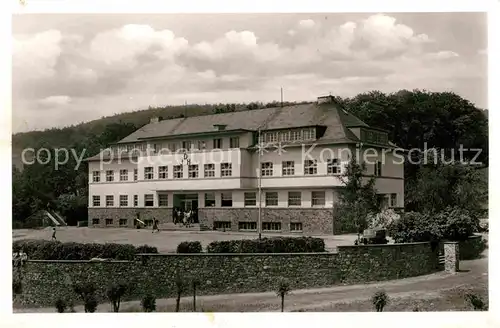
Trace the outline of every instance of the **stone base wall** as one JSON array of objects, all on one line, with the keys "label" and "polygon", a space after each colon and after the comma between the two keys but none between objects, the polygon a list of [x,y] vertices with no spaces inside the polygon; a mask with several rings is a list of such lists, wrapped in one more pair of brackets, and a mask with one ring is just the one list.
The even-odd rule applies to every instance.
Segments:
[{"label": "stone base wall", "polygon": [[409,277],[427,274],[437,271],[437,252],[432,249],[430,243],[347,246],[338,246],[338,253],[255,254],[172,254],[138,255],[136,261],[89,262],[85,261],[29,261],[21,268],[22,294],[15,296],[15,303],[27,306],[54,306],[56,299],[74,300],[75,305],[82,303],[73,292],[72,286],[73,282],[88,281],[94,283],[98,289],[97,296],[101,303],[107,303],[105,296],[107,285],[118,282],[128,282],[134,286],[133,291],[124,300],[140,300],[146,293],[152,293],[156,298],[175,297],[175,279],[178,274],[188,284],[195,277],[199,282],[198,295],[274,291],[281,279],[287,279],[292,289],[298,289],[333,286],[338,284],[361,283]]},{"label": "stone base wall", "polygon": [[[165,207],[166,208],[88,208],[88,223],[89,227],[114,227],[135,228],[134,221],[137,217],[137,213],[139,213],[139,219],[144,222],[147,220],[151,220],[154,218],[159,220],[160,224],[169,222],[173,222],[172,211],[174,209]],[[126,225],[120,225],[120,219],[126,219]],[[112,224],[106,224],[106,219],[112,219]],[[99,224],[94,224],[93,219],[99,219]]]},{"label": "stone base wall", "polygon": [[[281,222],[281,232],[286,233],[291,233],[290,228],[290,223],[302,223],[302,231],[296,233],[309,235],[320,234],[333,234],[333,209],[321,208],[261,208],[261,222]],[[200,223],[212,229],[215,221],[231,222],[231,231],[239,231],[239,222],[258,222],[258,208],[199,208],[198,213]],[[280,231],[271,231],[275,233]]]}]

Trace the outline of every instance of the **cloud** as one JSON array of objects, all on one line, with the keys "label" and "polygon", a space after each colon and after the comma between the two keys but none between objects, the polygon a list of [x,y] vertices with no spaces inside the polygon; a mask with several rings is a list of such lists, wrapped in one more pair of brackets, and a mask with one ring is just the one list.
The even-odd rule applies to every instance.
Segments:
[{"label": "cloud", "polygon": [[71,102],[71,97],[64,95],[58,95],[56,96],[50,96],[43,99],[39,101],[40,104],[46,106],[56,106],[65,105]]},{"label": "cloud", "polygon": [[299,21],[299,25],[301,28],[308,29],[312,28],[316,25],[315,24],[314,20],[310,19],[305,19],[307,20],[301,20]]}]

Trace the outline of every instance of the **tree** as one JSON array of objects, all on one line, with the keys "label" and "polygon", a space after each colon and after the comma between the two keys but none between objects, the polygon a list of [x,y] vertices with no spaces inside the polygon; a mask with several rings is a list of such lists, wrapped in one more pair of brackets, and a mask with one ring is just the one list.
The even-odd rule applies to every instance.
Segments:
[{"label": "tree", "polygon": [[84,309],[86,313],[94,313],[97,308],[97,300],[95,294],[96,290],[96,286],[92,283],[88,282],[84,282],[80,283],[75,283],[73,286],[73,291],[81,298],[84,303]]},{"label": "tree", "polygon": [[196,312],[196,294],[197,288],[200,284],[200,282],[197,278],[193,278],[191,282],[192,289],[193,295],[193,312]]},{"label": "tree", "polygon": [[384,307],[385,307],[388,302],[388,297],[385,291],[377,291],[372,298],[372,303],[374,306],[377,312],[383,312]]},{"label": "tree", "polygon": [[113,284],[109,286],[108,285],[107,294],[108,300],[110,301],[113,307],[113,311],[115,312],[119,312],[119,309],[121,300],[128,290],[128,286],[126,284],[122,283],[117,283],[119,284]]},{"label": "tree", "polygon": [[368,178],[364,177],[366,169],[365,163],[358,164],[357,160],[353,156],[346,168],[340,179],[345,186],[339,190],[339,204],[337,208],[337,217],[338,221],[341,225],[341,232],[354,232],[358,233],[358,240],[360,235],[368,226],[368,220],[369,216],[378,213],[380,209],[380,199],[374,187],[375,181],[374,177]]},{"label": "tree", "polygon": [[175,282],[176,288],[176,312],[179,312],[180,308],[180,301],[182,293],[185,291],[186,287],[184,283],[178,274],[177,273]]},{"label": "tree", "polygon": [[141,301],[141,305],[143,309],[144,312],[152,312],[156,311],[156,300],[154,296],[150,294],[146,295],[146,297],[145,295]]},{"label": "tree", "polygon": [[289,294],[291,292],[291,288],[289,282],[285,280],[281,280],[279,283],[278,287],[276,292],[277,296],[281,298],[281,312],[284,312],[284,302],[285,296]]}]

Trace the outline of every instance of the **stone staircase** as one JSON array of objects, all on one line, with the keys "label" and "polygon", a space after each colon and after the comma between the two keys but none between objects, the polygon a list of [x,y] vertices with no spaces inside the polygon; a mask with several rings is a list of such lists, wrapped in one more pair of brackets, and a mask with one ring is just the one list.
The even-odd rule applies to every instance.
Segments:
[{"label": "stone staircase", "polygon": [[171,222],[167,222],[169,223],[163,223],[159,224],[159,229],[162,231],[210,231],[209,227],[206,226],[198,223],[192,224],[188,227],[183,225],[184,224],[177,224],[177,225]]}]

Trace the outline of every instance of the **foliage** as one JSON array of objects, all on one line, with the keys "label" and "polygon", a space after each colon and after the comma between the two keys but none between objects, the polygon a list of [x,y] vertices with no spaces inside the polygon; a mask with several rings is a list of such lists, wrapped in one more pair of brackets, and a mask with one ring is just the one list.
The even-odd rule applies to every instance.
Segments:
[{"label": "foliage", "polygon": [[185,241],[180,243],[179,243],[177,247],[177,253],[201,253],[202,251],[202,246],[200,242],[198,241]]},{"label": "foliage", "polygon": [[23,288],[22,280],[18,277],[13,277],[12,284],[13,291],[13,295],[18,295],[22,293],[22,286]]},{"label": "foliage", "polygon": [[467,303],[472,307],[474,311],[487,311],[488,309],[488,303],[483,300],[480,296],[472,292],[467,292],[464,297]]},{"label": "foliage", "polygon": [[141,301],[141,305],[144,312],[152,312],[156,311],[156,299],[153,295],[149,294],[147,295],[145,295]]},{"label": "foliage", "polygon": [[389,235],[393,238],[396,243],[415,242],[450,240],[456,241],[465,240],[477,229],[478,220],[474,218],[465,210],[457,208],[449,208],[436,214],[425,213],[409,212],[404,213],[401,218],[389,226],[388,231]]},{"label": "foliage", "polygon": [[385,291],[377,291],[372,298],[372,303],[375,308],[377,312],[383,312],[384,307],[387,305],[388,301],[388,297]]},{"label": "foliage", "polygon": [[82,300],[84,304],[84,309],[86,313],[94,313],[97,308],[98,303],[95,295],[97,287],[92,283],[87,281],[85,282],[79,282],[73,284],[73,290]]},{"label": "foliage", "polygon": [[381,228],[386,229],[394,222],[400,218],[400,214],[396,213],[393,209],[389,208],[385,209],[383,209],[380,213],[369,215],[368,220],[368,224],[369,228]]},{"label": "foliage", "polygon": [[281,312],[284,312],[284,300],[285,296],[289,294],[291,292],[291,288],[289,282],[286,280],[281,280],[278,285],[276,292],[277,296],[281,298]]},{"label": "foliage", "polygon": [[115,312],[119,312],[119,309],[121,300],[125,294],[129,291],[129,285],[124,283],[116,283],[109,286],[108,287],[106,293],[108,299],[111,303],[113,307],[113,311]]},{"label": "foliage", "polygon": [[176,290],[176,311],[174,312],[179,312],[180,308],[180,301],[182,293],[186,290],[186,285],[177,272],[176,274],[175,282]]},{"label": "foliage", "polygon": [[58,313],[64,313],[67,307],[67,303],[63,300],[64,299],[58,298],[55,303],[55,307],[56,307]]},{"label": "foliage", "polygon": [[147,245],[144,245],[136,247],[136,253],[139,254],[156,254],[158,253],[158,249],[156,247]]},{"label": "foliage", "polygon": [[340,176],[340,180],[345,184],[344,188],[339,189],[339,202],[336,215],[340,226],[340,231],[361,234],[368,226],[369,217],[374,215],[380,211],[380,200],[374,187],[375,181],[374,177],[369,178],[365,183],[366,165],[363,163],[359,164],[354,156],[353,156],[346,168],[345,172]]},{"label": "foliage", "polygon": [[120,260],[133,260],[137,253],[142,253],[146,248],[151,253],[157,253],[157,248],[149,246],[141,246],[137,248],[133,245],[108,243],[104,244],[91,243],[85,244],[72,242],[64,243],[45,240],[34,240],[27,239],[23,240],[17,240],[13,242],[13,251],[17,252],[21,249],[29,255],[30,259],[39,260],[90,260],[93,258],[100,258]]},{"label": "foliage", "polygon": [[193,295],[193,312],[196,312],[196,294],[197,288],[200,284],[201,283],[199,279],[195,277],[191,279],[191,284]]},{"label": "foliage", "polygon": [[274,237],[272,238],[267,238],[248,240],[240,240],[218,241],[211,242],[207,247],[207,252],[212,253],[302,253],[325,252],[325,244],[323,239],[310,237]]}]

